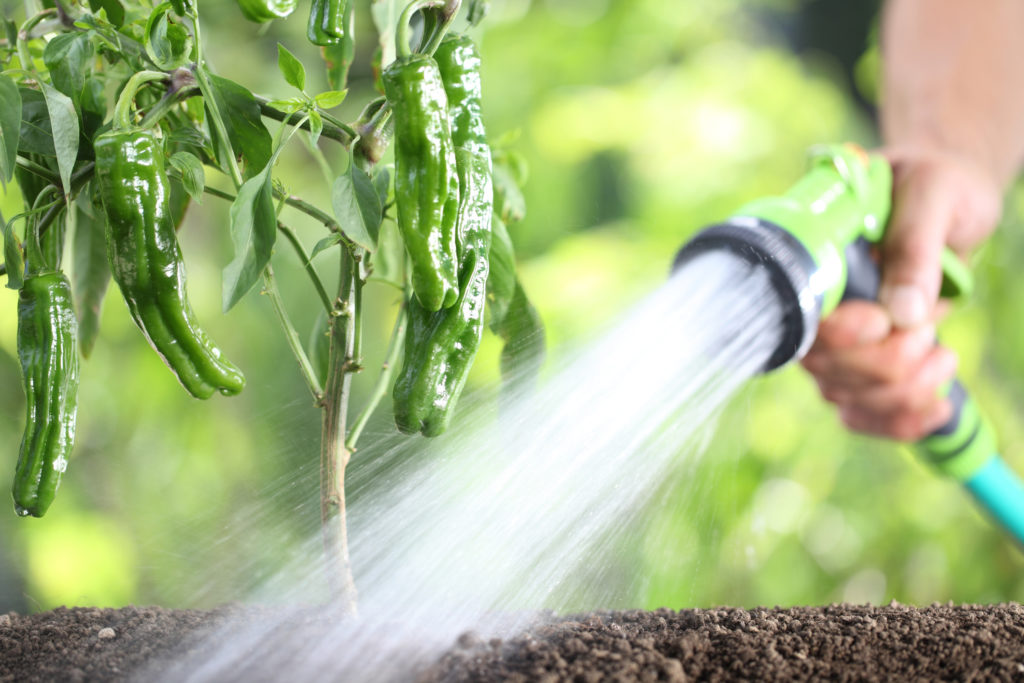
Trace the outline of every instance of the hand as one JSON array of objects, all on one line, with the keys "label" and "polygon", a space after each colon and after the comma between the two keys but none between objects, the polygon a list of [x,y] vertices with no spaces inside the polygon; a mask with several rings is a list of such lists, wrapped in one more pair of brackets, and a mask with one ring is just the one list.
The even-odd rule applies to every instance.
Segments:
[{"label": "hand", "polygon": [[915,441],[944,424],[952,414],[950,403],[939,396],[942,386],[956,374],[956,354],[935,344],[935,323],[945,309],[937,300],[942,278],[940,259],[944,245],[964,256],[992,232],[1001,215],[1001,192],[998,184],[985,171],[961,156],[918,148],[893,148],[881,151],[893,165],[893,213],[879,251],[882,279],[879,303],[857,301],[842,304],[820,325],[817,338],[802,363],[817,381],[823,397],[837,405],[842,422],[853,430],[905,441]]}]

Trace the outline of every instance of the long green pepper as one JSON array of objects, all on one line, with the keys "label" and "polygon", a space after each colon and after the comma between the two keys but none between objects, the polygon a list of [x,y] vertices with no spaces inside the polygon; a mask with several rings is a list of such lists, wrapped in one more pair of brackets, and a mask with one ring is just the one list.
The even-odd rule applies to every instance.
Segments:
[{"label": "long green pepper", "polygon": [[153,347],[191,395],[205,400],[216,391],[226,395],[238,394],[246,384],[242,373],[226,359],[199,326],[187,297],[185,271],[169,205],[171,191],[160,143],[151,132],[143,130],[116,130],[98,137],[94,143],[96,178],[107,220],[106,232],[107,250],[112,276],[119,286],[133,319]]},{"label": "long green pepper", "polygon": [[77,325],[69,281],[61,272],[48,272],[27,277],[19,293],[17,346],[26,397],[26,422],[12,489],[16,513],[21,516],[42,517],[51,505],[68,462],[75,435],[79,373],[79,360],[77,346]]},{"label": "long green pepper", "polygon": [[345,22],[346,6],[352,0],[313,0],[307,30],[307,38],[313,44],[319,46],[329,46],[338,44],[345,38],[346,20]]},{"label": "long green pepper", "polygon": [[251,21],[259,23],[264,23],[275,19],[288,17],[296,8],[298,0],[237,0],[240,9],[245,17]]},{"label": "long green pepper", "polygon": [[434,312],[426,310],[414,297],[409,302],[409,324],[406,335],[404,365],[393,391],[396,423],[402,432],[437,436],[446,430],[458,399],[465,385],[482,337],[491,237],[492,188],[490,151],[481,117],[480,58],[470,38],[448,37],[438,49],[436,57],[446,92],[453,139],[459,145],[456,152],[460,196],[457,237],[459,260],[459,295],[453,307]]},{"label": "long green pepper", "polygon": [[385,93],[393,112],[395,145],[395,202],[397,210],[397,222],[412,264],[412,288],[423,309],[434,311],[455,304],[458,294],[456,227],[459,209],[458,177],[454,147],[449,122],[448,101],[437,64],[430,56],[417,54],[399,58],[387,67],[383,75]]}]

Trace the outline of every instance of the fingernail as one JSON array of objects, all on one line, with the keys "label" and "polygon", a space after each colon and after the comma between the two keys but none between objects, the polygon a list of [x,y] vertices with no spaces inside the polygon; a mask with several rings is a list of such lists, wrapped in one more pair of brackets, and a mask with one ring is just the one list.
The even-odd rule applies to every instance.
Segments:
[{"label": "fingernail", "polygon": [[884,307],[888,310],[894,325],[901,328],[912,328],[923,324],[928,318],[929,308],[927,299],[923,292],[917,287],[912,285],[898,285],[889,287],[884,287],[880,293],[880,300]]},{"label": "fingernail", "polygon": [[891,329],[889,317],[879,315],[873,316],[857,331],[857,339],[860,344],[867,344],[877,342],[881,340],[887,336]]}]

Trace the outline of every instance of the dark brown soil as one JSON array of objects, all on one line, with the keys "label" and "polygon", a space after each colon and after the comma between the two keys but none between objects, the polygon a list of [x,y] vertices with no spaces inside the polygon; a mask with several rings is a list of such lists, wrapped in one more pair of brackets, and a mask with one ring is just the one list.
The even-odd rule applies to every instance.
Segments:
[{"label": "dark brown soil", "polygon": [[[812,680],[1024,680],[1024,605],[908,607],[894,604],[883,607],[839,605],[818,608],[673,610],[605,612],[554,620],[508,640],[484,640],[466,633],[433,667],[420,673],[422,682],[475,681],[565,681]],[[109,681],[129,679],[133,671],[153,671],[153,662],[178,660],[200,647],[200,634],[242,609],[224,608],[208,612],[131,607],[122,609],[63,608],[31,616],[0,615],[0,681]],[[260,610],[245,610],[245,619],[259,618]]]}]

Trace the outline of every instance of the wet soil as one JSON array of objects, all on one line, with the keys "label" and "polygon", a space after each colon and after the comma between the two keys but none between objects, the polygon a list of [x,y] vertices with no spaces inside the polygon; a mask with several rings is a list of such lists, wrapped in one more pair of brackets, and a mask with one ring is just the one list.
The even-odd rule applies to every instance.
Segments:
[{"label": "wet soil", "polygon": [[[782,609],[718,609],[597,612],[552,620],[508,639],[484,639],[466,632],[439,660],[421,670],[417,678],[424,683],[475,681],[580,681],[803,680],[1024,680],[1024,605],[906,607],[895,603],[880,607],[843,605]],[[117,681],[138,678],[142,670],[149,673],[201,651],[204,632],[239,614],[250,620],[269,614],[266,610],[227,607],[207,612],[130,607],[121,609],[65,608],[27,616],[14,614],[0,615],[0,681]]]}]

